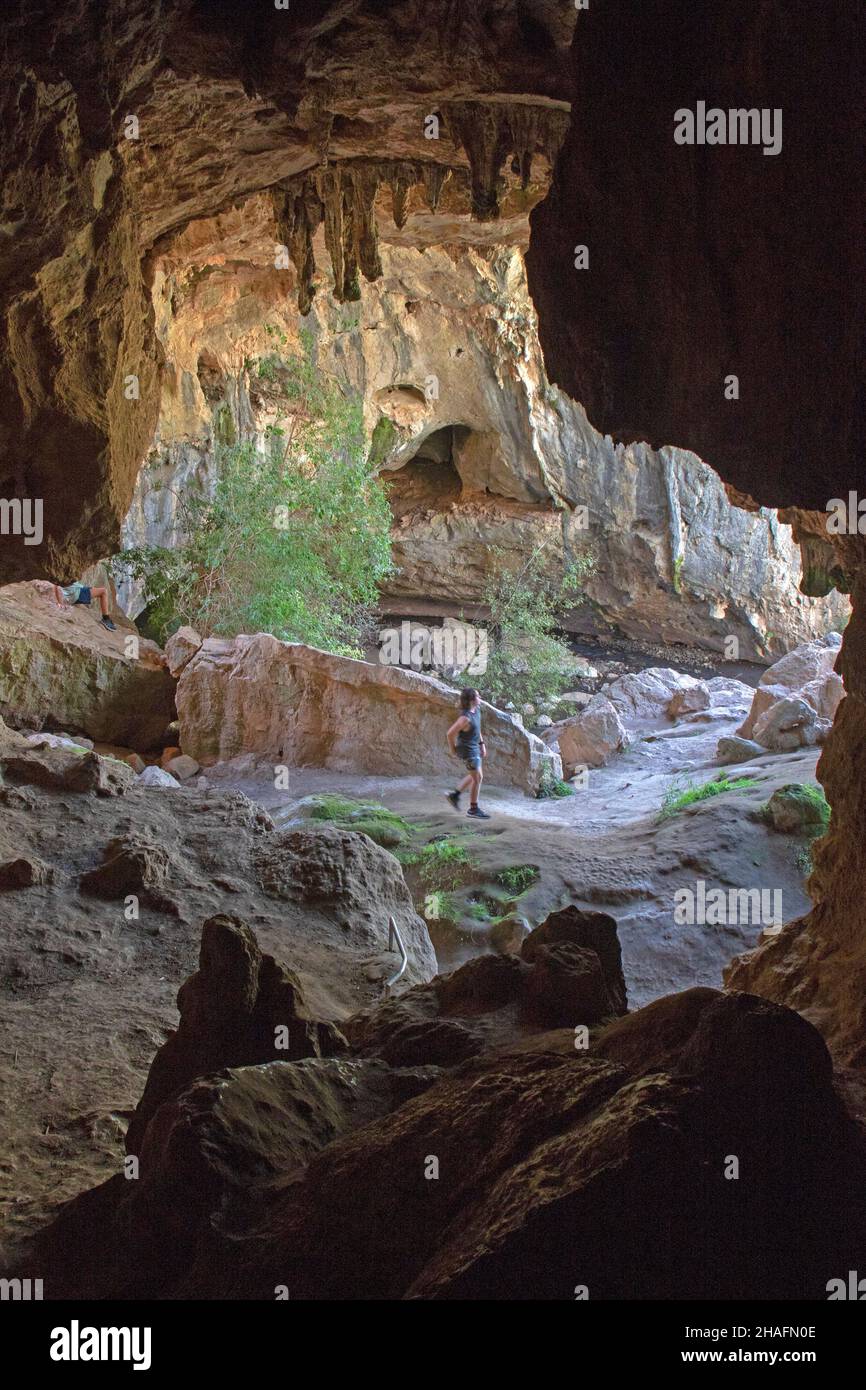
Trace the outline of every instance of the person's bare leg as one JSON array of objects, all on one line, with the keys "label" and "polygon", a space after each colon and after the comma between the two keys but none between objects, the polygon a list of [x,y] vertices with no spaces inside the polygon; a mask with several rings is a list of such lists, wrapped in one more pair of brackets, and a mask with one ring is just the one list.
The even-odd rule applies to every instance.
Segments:
[{"label": "person's bare leg", "polygon": [[457,788],[457,792],[463,792],[472,785],[474,778],[474,774],[470,772],[459,784]]},{"label": "person's bare leg", "polygon": [[108,598],[108,592],[105,586],[100,586],[91,589],[91,595],[99,600],[100,609],[103,617],[108,616],[109,611]]}]

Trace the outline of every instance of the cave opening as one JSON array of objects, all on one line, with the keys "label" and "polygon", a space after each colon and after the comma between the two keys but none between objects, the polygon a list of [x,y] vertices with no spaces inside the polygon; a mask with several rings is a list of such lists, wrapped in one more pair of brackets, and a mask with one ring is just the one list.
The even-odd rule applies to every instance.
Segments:
[{"label": "cave opening", "polygon": [[[5,899],[3,999],[19,1110],[1,1141],[19,1183],[9,1236],[15,1269],[47,1269],[61,1297],[273,1297],[519,1297],[526,1269],[538,1271],[537,1297],[572,1297],[575,1275],[561,1244],[586,1250],[593,1298],[740,1297],[815,1298],[851,1263],[866,1222],[840,1189],[866,1191],[866,1170],[850,1121],[866,1051],[863,1009],[864,548],[860,536],[827,532],[827,489],[849,498],[854,330],[796,275],[824,176],[796,142],[761,174],[668,143],[648,53],[685,102],[698,34],[651,0],[628,43],[600,5],[573,49],[574,8],[517,0],[463,7],[433,0],[426,37],[383,23],[382,6],[362,3],[208,30],[203,7],[171,6],[118,47],[105,84],[95,7],[57,5],[58,50],[42,61],[35,17],[12,39],[24,97],[9,117],[9,187],[65,215],[35,217],[1,252],[10,271],[2,372],[9,494],[44,493],[44,537],[17,535],[4,501],[0,630],[0,885]],[[800,120],[784,34],[765,19],[711,22],[712,47],[750,88],[776,66]],[[485,824],[453,791],[477,756],[448,742],[469,682],[483,697]],[[480,1177],[417,1215],[404,1170],[421,1150],[446,1165],[478,1152]],[[780,322],[835,343],[796,402],[772,381],[803,381]],[[386,1191],[393,1242],[340,1224],[350,1196]],[[811,104],[841,46],[820,15],[804,58]],[[802,228],[773,237],[780,201],[776,170],[805,190]],[[756,1187],[714,1189],[704,1179],[721,1154],[742,1158]],[[693,209],[736,209],[738,234],[726,249]],[[90,1064],[106,1034],[119,1038],[111,1076]],[[573,630],[556,607],[578,559]],[[815,468],[805,468],[796,425],[805,401]],[[648,1214],[660,1211],[672,1241],[656,1259]],[[739,412],[718,387],[735,367],[744,387]],[[582,278],[570,246],[588,240],[592,273]],[[479,1136],[501,1120],[502,1145],[489,1155]],[[618,1176],[592,1186],[605,1152]],[[635,1275],[630,1232],[650,1254]],[[523,1164],[544,1168],[543,1202]],[[346,1238],[339,1270],[323,1258]]]}]

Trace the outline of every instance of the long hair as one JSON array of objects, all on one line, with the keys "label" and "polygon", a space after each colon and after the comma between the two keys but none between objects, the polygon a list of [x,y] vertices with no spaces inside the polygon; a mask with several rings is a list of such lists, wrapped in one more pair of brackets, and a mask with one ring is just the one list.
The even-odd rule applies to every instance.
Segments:
[{"label": "long hair", "polygon": [[460,695],[460,707],[462,712],[468,711],[478,697],[478,693],[477,689],[469,687],[461,690]]}]

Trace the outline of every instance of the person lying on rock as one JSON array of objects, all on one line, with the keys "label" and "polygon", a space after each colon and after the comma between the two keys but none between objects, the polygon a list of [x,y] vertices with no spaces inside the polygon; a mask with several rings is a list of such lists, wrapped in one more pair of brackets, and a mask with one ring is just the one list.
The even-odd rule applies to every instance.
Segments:
[{"label": "person lying on rock", "polygon": [[480,699],[478,691],[473,688],[465,688],[460,693],[460,714],[446,734],[451,752],[463,760],[469,772],[454,791],[445,795],[454,808],[459,810],[461,793],[470,788],[470,803],[467,815],[477,818],[490,819],[489,815],[479,808],[478,797],[483,777],[482,761],[486,756],[486,746],[480,730]]},{"label": "person lying on rock", "polygon": [[55,601],[61,607],[67,604],[72,606],[79,605],[90,605],[93,597],[99,601],[102,625],[112,631],[116,630],[116,626],[110,618],[108,608],[108,589],[104,586],[91,587],[77,581],[67,587],[53,585]]}]

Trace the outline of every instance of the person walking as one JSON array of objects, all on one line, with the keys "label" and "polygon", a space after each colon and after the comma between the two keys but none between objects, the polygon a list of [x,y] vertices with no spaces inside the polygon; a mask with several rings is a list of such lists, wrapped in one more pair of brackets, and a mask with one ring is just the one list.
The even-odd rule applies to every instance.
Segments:
[{"label": "person walking", "polygon": [[456,810],[460,810],[460,800],[463,790],[470,790],[470,805],[467,813],[471,818],[490,819],[489,815],[480,808],[478,799],[483,776],[482,764],[486,754],[486,746],[480,729],[480,696],[475,688],[465,688],[460,693],[460,714],[447,732],[447,740],[452,753],[462,759],[467,769],[467,774],[454,791],[446,794],[448,800]]}]

